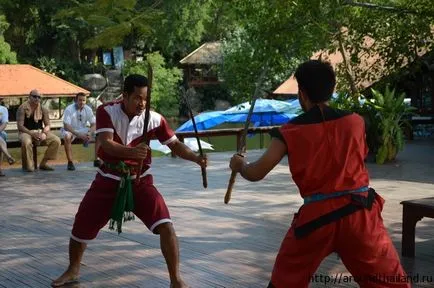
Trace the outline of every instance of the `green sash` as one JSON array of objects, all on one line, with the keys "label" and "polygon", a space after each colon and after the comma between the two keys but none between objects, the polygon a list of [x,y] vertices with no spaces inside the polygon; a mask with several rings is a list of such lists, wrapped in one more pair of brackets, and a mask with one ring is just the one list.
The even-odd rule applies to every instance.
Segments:
[{"label": "green sash", "polygon": [[134,198],[133,194],[131,177],[130,172],[130,168],[125,162],[121,161],[117,164],[105,163],[103,164],[108,168],[122,173],[122,174],[118,188],[115,202],[112,208],[111,217],[109,224],[109,229],[113,231],[116,224],[116,229],[119,235],[122,231],[122,223],[127,221],[134,220],[134,216],[133,212],[134,208]]}]

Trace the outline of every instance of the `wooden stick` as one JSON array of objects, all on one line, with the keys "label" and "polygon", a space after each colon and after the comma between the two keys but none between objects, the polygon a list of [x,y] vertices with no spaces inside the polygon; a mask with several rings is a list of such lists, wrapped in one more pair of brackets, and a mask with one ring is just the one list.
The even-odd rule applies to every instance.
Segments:
[{"label": "wooden stick", "polygon": [[[238,149],[238,154],[243,156],[246,150],[246,141],[247,131],[249,127],[250,123],[251,116],[252,116],[256,100],[259,96],[261,86],[268,68],[268,64],[266,64],[259,76],[253,97],[252,96],[252,101],[245,124],[242,136],[241,135],[240,143]],[[232,191],[236,178],[237,172],[232,171],[231,176],[229,180],[228,187],[224,199],[224,204],[228,204],[231,198]]]},{"label": "wooden stick", "polygon": [[[189,111],[190,117],[192,121],[193,126],[195,133],[195,137],[197,141],[200,155],[202,157],[204,156],[200,141],[198,134],[197,125],[196,125],[194,117],[188,97],[184,90],[184,88],[182,92],[183,95]],[[205,167],[201,167],[202,180],[204,189],[205,188],[207,188],[207,174],[206,169]]]},{"label": "wooden stick", "polygon": [[[143,137],[142,143],[147,144],[148,144],[147,134],[147,130],[150,116],[150,112],[151,96],[152,89],[153,73],[152,67],[149,62],[148,65],[148,80],[147,97],[145,109],[145,115],[143,131],[142,133]],[[139,183],[144,160],[141,160],[139,164],[138,169],[136,173],[135,185],[137,186]],[[152,151],[148,151],[149,154]]]}]

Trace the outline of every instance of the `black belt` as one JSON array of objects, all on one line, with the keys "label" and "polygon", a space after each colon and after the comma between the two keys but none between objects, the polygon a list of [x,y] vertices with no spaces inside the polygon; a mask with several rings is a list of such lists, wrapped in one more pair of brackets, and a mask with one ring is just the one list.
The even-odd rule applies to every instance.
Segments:
[{"label": "black belt", "polygon": [[294,233],[296,238],[301,238],[306,236],[312,232],[320,228],[325,225],[329,224],[349,215],[362,209],[366,209],[371,210],[376,194],[375,189],[369,188],[367,197],[355,194],[351,194],[351,203],[343,207],[323,215],[309,222],[298,227],[294,228]]}]

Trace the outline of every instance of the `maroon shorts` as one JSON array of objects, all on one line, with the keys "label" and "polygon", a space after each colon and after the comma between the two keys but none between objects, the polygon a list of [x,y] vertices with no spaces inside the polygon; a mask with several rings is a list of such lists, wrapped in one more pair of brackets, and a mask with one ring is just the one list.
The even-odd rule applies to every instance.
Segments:
[{"label": "maroon shorts", "polygon": [[[84,243],[95,238],[101,228],[103,228],[109,221],[113,204],[115,200],[119,181],[105,177],[97,174],[81,203],[77,212],[71,235],[72,239]],[[168,222],[172,222],[170,216],[168,209],[163,198],[154,185],[153,186],[152,176],[149,175],[142,178],[137,187],[133,182],[134,200],[134,214],[146,225],[148,229],[154,233],[154,229],[160,224]]]}]

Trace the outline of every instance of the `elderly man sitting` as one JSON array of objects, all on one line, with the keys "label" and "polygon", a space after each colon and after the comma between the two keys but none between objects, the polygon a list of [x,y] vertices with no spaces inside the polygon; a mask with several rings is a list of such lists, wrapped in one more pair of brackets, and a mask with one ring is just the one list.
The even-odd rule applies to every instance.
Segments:
[{"label": "elderly man sitting", "polygon": [[52,167],[47,165],[47,160],[56,160],[59,147],[61,144],[60,138],[54,134],[50,132],[50,122],[48,110],[42,106],[40,102],[42,95],[36,90],[32,90],[29,95],[29,99],[18,108],[17,115],[17,123],[19,134],[19,138],[22,143],[22,148],[23,167],[25,171],[32,172],[38,167],[34,167],[32,149],[33,143],[44,146],[48,146],[43,158],[40,163],[39,168],[42,170],[54,170]]}]

